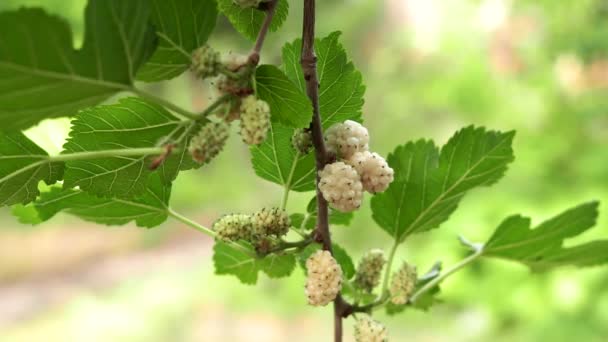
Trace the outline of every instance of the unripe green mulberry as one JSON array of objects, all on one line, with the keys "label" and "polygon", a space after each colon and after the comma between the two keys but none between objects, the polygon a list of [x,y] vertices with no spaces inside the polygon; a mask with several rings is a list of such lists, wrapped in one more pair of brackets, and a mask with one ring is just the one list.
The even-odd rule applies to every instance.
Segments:
[{"label": "unripe green mulberry", "polygon": [[203,164],[208,162],[221,152],[229,135],[229,125],[224,122],[211,122],[203,126],[199,133],[191,139],[188,149],[193,159],[198,163]]},{"label": "unripe green mulberry", "polygon": [[342,270],[339,265],[333,257],[330,252],[323,250],[319,250],[309,257],[306,262],[307,274],[307,279],[305,289],[309,305],[324,306],[333,301],[341,290],[342,284]]},{"label": "unripe green mulberry", "polygon": [[242,100],[241,109],[241,128],[240,132],[243,140],[246,144],[253,145],[259,145],[265,140],[270,126],[270,109],[266,101],[258,100],[255,96],[251,95]]},{"label": "unripe green mulberry", "polygon": [[388,337],[387,330],[385,326],[379,322],[374,320],[367,315],[363,315],[357,318],[357,320],[354,331],[355,337],[356,342],[388,342]]},{"label": "unripe green mulberry", "polygon": [[363,256],[358,265],[356,276],[354,282],[355,286],[365,291],[370,292],[379,284],[381,273],[386,261],[383,250],[378,249],[374,249],[369,251]]},{"label": "unripe green mulberry", "polygon": [[309,153],[312,147],[312,135],[310,131],[306,129],[297,129],[292,137],[292,144],[295,150],[299,152],[301,155],[305,155]]},{"label": "unripe green mulberry", "polygon": [[279,237],[285,235],[288,231],[291,224],[289,217],[286,211],[278,208],[273,208],[269,209],[263,208],[263,209],[255,213],[252,218],[253,226],[253,232],[255,236],[263,238],[272,235]]},{"label": "unripe green mulberry", "polygon": [[415,288],[417,280],[417,272],[416,268],[410,265],[406,262],[404,262],[401,268],[393,275],[391,284],[390,288],[391,300],[394,304],[406,304],[409,300]]},{"label": "unripe green mulberry", "polygon": [[260,0],[233,0],[234,4],[238,5],[240,7],[245,9],[250,8],[257,8],[262,1]]},{"label": "unripe green mulberry", "polygon": [[196,73],[197,76],[204,79],[205,78],[216,76],[219,74],[219,68],[221,64],[220,59],[220,54],[208,45],[205,45],[195,50],[192,56],[192,63],[191,67],[192,71]]},{"label": "unripe green mulberry", "polygon": [[249,240],[252,234],[252,218],[250,215],[240,214],[228,214],[230,215],[225,215],[216,221],[213,225],[213,229],[217,234],[217,238],[221,240],[226,241]]}]

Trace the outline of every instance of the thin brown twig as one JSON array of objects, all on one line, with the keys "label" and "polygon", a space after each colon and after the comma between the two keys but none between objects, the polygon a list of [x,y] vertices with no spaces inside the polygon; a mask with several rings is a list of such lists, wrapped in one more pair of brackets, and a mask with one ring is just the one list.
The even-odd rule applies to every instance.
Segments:
[{"label": "thin brown twig", "polygon": [[[314,48],[315,30],[315,0],[304,0],[304,8],[302,42],[301,61],[301,65],[306,83],[306,88],[307,94],[311,101],[313,109],[313,115],[310,128],[312,135],[315,152],[317,176],[317,185],[319,181],[319,173],[331,159],[327,152],[324,142],[322,124],[319,107],[319,84],[316,65],[317,59]],[[328,204],[317,186],[317,227],[315,232],[315,236],[323,246],[323,249],[332,252],[332,245],[328,219]],[[352,313],[352,306],[342,298],[340,293],[334,301],[334,342],[342,342],[343,331],[342,319]]]},{"label": "thin brown twig", "polygon": [[271,1],[264,3],[264,8],[262,9],[266,12],[266,16],[263,22],[257,37],[256,42],[252,51],[249,56],[249,63],[256,65],[259,63],[260,57],[260,53],[268,32],[271,24],[274,17],[276,7],[278,0],[271,0]]}]

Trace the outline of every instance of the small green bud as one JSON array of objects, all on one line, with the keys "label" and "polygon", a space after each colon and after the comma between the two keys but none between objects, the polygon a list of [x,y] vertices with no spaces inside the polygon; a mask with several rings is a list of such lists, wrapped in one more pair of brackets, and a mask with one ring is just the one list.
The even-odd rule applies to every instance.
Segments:
[{"label": "small green bud", "polygon": [[208,45],[205,45],[193,51],[191,68],[194,73],[199,77],[204,79],[205,78],[216,76],[219,74],[220,60],[220,54]]},{"label": "small green bud", "polygon": [[354,283],[355,286],[369,293],[379,284],[382,270],[386,261],[383,250],[374,249],[369,251],[363,256],[358,265]]},{"label": "small green bud", "polygon": [[299,152],[301,155],[305,155],[309,153],[312,147],[312,136],[309,130],[305,129],[297,129],[292,137],[292,144],[295,150]]},{"label": "small green bud", "polygon": [[250,215],[240,214],[231,214],[227,215],[224,215],[213,224],[213,229],[217,234],[218,239],[225,241],[250,240],[252,232],[252,218]]},{"label": "small green bud", "polygon": [[410,265],[405,261],[402,266],[398,271],[393,274],[390,290],[391,298],[391,302],[399,305],[406,304],[409,300],[414,291],[417,280],[417,272],[416,268]]},{"label": "small green bud", "polygon": [[229,135],[229,125],[224,122],[211,122],[204,125],[197,135],[192,138],[188,148],[193,160],[201,164],[207,163],[217,155],[220,153],[224,146]]},{"label": "small green bud", "polygon": [[240,132],[244,143],[251,145],[259,145],[266,139],[267,133],[270,127],[270,110],[269,105],[264,101],[258,100],[255,96],[251,95],[242,100],[241,109],[241,128]]},{"label": "small green bud", "polygon": [[268,209],[264,208],[254,214],[252,219],[253,225],[253,232],[256,237],[264,238],[273,235],[279,237],[285,235],[289,230],[291,224],[290,219],[286,211],[278,208],[274,208]]}]

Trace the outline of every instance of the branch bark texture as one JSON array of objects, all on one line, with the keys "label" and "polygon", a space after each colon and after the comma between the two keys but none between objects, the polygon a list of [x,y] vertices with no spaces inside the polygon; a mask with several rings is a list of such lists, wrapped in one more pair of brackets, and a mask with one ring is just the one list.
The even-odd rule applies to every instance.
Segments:
[{"label": "branch bark texture", "polygon": [[[322,122],[319,107],[319,83],[317,75],[317,59],[314,48],[315,32],[315,0],[304,0],[303,25],[301,59],[301,65],[306,83],[306,90],[312,104],[313,114],[310,128],[312,135],[315,154],[317,177],[317,185],[319,181],[319,173],[331,159],[327,152],[323,136]],[[322,245],[324,250],[329,250],[333,255],[331,238],[328,219],[328,204],[317,186],[316,192],[317,208],[317,219],[316,236],[318,240]],[[334,302],[334,342],[341,342],[343,333],[342,322],[342,318],[346,317],[352,312],[352,308],[339,293]]]}]

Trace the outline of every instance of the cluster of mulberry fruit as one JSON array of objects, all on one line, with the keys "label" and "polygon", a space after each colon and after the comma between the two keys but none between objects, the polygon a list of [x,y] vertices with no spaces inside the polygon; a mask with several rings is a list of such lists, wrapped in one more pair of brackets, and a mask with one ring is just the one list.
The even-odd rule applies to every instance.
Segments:
[{"label": "cluster of mulberry fruit", "polygon": [[264,208],[253,214],[232,214],[226,215],[220,218],[213,224],[212,229],[217,233],[217,238],[223,241],[235,241],[244,240],[252,243],[256,245],[266,241],[270,238],[277,238],[281,237],[287,233],[291,224],[288,214],[283,210],[276,208],[268,209]]},{"label": "cluster of mulberry fruit", "polygon": [[356,342],[388,342],[388,335],[387,330],[385,326],[379,322],[374,320],[366,314],[362,316],[357,318],[354,331],[355,337]]},{"label": "cluster of mulberry fruit", "polygon": [[376,153],[369,152],[369,135],[367,129],[357,122],[348,120],[343,123],[335,124],[325,132],[325,140],[328,151],[334,153],[338,160],[326,166],[319,174],[320,178],[319,187],[324,197],[334,209],[345,212],[353,211],[359,208],[363,199],[363,191],[374,193],[382,192],[386,190],[394,178],[394,171],[382,157]]},{"label": "cluster of mulberry fruit", "polygon": [[382,270],[386,262],[383,250],[378,249],[374,249],[369,251],[363,256],[358,265],[355,277],[354,284],[357,288],[369,293],[379,284]]},{"label": "cluster of mulberry fruit", "polygon": [[305,291],[307,298],[309,304],[315,306],[324,306],[333,301],[341,290],[343,273],[341,267],[333,257],[329,251],[319,250],[309,257],[306,262],[307,275],[307,279],[305,287]]},{"label": "cluster of mulberry fruit", "polygon": [[409,300],[415,289],[416,284],[417,280],[417,271],[415,267],[411,265],[406,262],[404,262],[400,269],[393,275],[390,288],[391,301],[392,303],[400,305],[408,303]]}]

